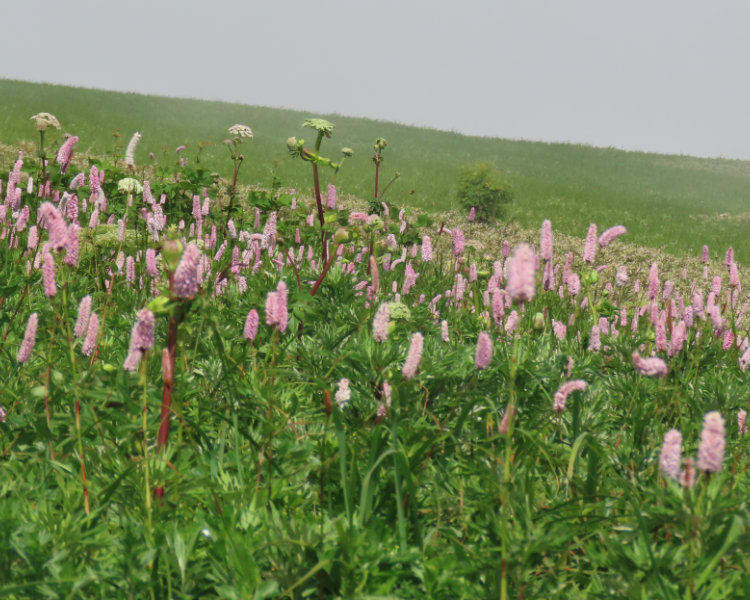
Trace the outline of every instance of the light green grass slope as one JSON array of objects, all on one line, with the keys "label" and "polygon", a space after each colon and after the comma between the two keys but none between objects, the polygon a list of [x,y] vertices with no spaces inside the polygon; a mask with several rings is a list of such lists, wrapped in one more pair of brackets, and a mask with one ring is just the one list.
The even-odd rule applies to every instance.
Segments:
[{"label": "light green grass slope", "polygon": [[[551,218],[556,231],[583,237],[590,222],[596,222],[602,229],[618,223],[628,227],[628,241],[661,248],[672,253],[698,254],[703,244],[709,244],[714,256],[731,244],[739,261],[750,262],[750,251],[745,242],[750,232],[750,162],[641,153],[568,144],[555,144],[474,137],[378,121],[226,103],[149,96],[4,80],[0,80],[0,143],[13,145],[23,140],[35,143],[37,135],[28,117],[42,110],[57,115],[65,131],[81,137],[77,152],[112,153],[117,144],[124,146],[135,130],[144,134],[135,161],[147,164],[149,151],[154,153],[160,166],[176,162],[175,147],[188,143],[185,155],[194,162],[199,142],[210,142],[201,155],[201,164],[228,177],[232,166],[223,143],[228,127],[236,122],[251,126],[256,137],[244,146],[246,159],[240,174],[240,183],[269,186],[274,169],[283,184],[308,194],[311,184],[310,172],[301,161],[287,158],[285,140],[292,135],[313,141],[313,132],[299,126],[309,116],[323,116],[338,125],[333,138],[324,142],[322,154],[336,158],[342,146],[353,147],[356,156],[346,162],[336,181],[340,191],[368,199],[372,193],[372,146],[378,135],[387,138],[381,185],[397,171],[402,175],[386,194],[389,201],[434,210],[452,209],[453,190],[459,166],[481,160],[490,160],[505,174],[517,193],[511,216],[523,226],[536,228],[544,218]],[[2,172],[6,172],[12,157],[0,157]],[[55,132],[50,142],[59,143],[59,132]],[[111,135],[119,130],[120,139]]]}]

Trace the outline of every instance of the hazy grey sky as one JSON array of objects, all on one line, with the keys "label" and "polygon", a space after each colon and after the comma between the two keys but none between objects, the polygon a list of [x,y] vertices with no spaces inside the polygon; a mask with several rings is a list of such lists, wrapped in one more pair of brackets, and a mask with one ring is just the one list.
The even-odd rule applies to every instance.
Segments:
[{"label": "hazy grey sky", "polygon": [[1,2],[0,25],[0,77],[154,94],[211,99],[383,119],[479,135],[549,141],[568,141],[638,150],[750,159],[750,3],[746,0],[452,0],[348,0],[171,0],[85,1],[22,0]]}]

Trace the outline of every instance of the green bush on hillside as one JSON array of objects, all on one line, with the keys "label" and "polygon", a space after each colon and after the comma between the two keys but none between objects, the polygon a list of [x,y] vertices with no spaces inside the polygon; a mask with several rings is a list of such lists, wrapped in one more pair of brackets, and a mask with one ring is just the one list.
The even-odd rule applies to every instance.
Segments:
[{"label": "green bush on hillside", "polygon": [[477,220],[486,221],[504,216],[506,206],[513,200],[513,192],[510,186],[502,177],[496,168],[489,162],[484,161],[461,167],[460,169],[457,187],[457,198],[461,207],[468,212],[474,206]]}]

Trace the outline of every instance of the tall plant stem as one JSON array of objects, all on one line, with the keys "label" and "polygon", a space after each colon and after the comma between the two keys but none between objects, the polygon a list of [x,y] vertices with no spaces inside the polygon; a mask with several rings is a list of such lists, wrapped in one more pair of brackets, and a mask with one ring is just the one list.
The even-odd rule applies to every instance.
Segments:
[{"label": "tall plant stem", "polygon": [[325,225],[325,220],[319,179],[318,166],[316,162],[312,162],[314,185],[317,210],[318,214],[318,218],[321,228],[322,260],[325,265],[328,258],[327,253]]},{"label": "tall plant stem", "polygon": [[80,403],[77,366],[74,353],[74,344],[69,325],[66,308],[67,304],[67,282],[62,285],[62,313],[65,332],[67,336],[71,366],[75,383],[73,388],[74,394],[75,421],[82,481],[84,507],[87,515],[90,514],[89,492],[87,486],[87,479],[84,449],[82,441],[80,410]]},{"label": "tall plant stem", "polygon": [[374,199],[377,200],[379,192],[378,188],[379,180],[379,161],[375,160],[375,168],[374,195]]},{"label": "tall plant stem", "polygon": [[[318,279],[311,290],[310,295],[314,296],[323,280],[327,274],[334,259],[336,252],[334,252],[328,259],[324,266],[323,270],[320,275]],[[337,251],[339,246],[340,248],[342,244],[338,244]]]},{"label": "tall plant stem", "polygon": [[[171,414],[172,400],[173,378],[176,356],[179,322],[178,317],[174,314],[170,315],[167,342],[166,355],[163,356],[163,388],[159,430],[157,436],[157,452],[162,452],[167,444],[169,432],[169,421]],[[164,486],[159,486],[154,489],[154,498],[163,498]],[[169,279],[170,291],[173,287],[173,273],[169,273]]]}]

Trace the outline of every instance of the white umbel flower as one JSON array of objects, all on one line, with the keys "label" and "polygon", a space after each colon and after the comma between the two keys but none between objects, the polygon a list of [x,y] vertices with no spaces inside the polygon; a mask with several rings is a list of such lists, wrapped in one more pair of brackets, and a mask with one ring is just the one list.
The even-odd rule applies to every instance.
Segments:
[{"label": "white umbel flower", "polygon": [[41,112],[29,118],[35,122],[35,128],[41,132],[46,131],[49,127],[53,127],[57,129],[61,129],[60,123],[56,117],[49,113]]},{"label": "white umbel flower", "polygon": [[235,136],[242,138],[253,138],[253,132],[248,126],[240,124],[236,124],[228,128],[229,133]]}]

